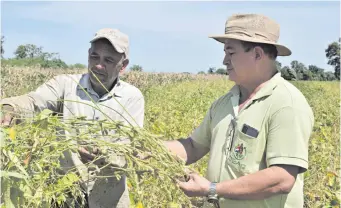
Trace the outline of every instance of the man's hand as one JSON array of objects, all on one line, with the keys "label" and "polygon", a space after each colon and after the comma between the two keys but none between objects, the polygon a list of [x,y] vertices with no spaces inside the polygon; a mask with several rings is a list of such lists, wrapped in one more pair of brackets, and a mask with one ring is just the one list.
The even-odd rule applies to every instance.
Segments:
[{"label": "man's hand", "polygon": [[190,197],[196,197],[207,196],[209,191],[209,187],[211,183],[210,181],[209,181],[205,178],[195,173],[191,173],[190,175],[189,173],[189,179],[187,182],[183,182],[179,181],[178,182],[179,187],[183,190],[186,195]]},{"label": "man's hand", "polygon": [[93,148],[92,152],[91,152],[83,147],[80,147],[78,151],[81,157],[81,159],[83,163],[88,163],[94,160],[97,154],[101,153],[100,152],[98,148]]},{"label": "man's hand", "polygon": [[0,121],[2,126],[10,126],[12,123],[14,116],[13,117],[14,109],[11,105],[3,105],[2,108],[1,117],[1,121]]}]

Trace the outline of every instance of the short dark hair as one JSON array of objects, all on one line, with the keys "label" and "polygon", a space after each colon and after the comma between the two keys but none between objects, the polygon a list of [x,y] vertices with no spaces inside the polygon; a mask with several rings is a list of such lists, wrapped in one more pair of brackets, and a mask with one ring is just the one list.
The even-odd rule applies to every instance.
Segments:
[{"label": "short dark hair", "polygon": [[256,47],[261,47],[264,51],[264,53],[268,55],[271,59],[275,60],[277,58],[278,54],[278,52],[276,46],[271,44],[259,43],[243,41],[241,41],[241,43],[245,51],[246,52],[247,52]]},{"label": "short dark hair", "polygon": [[97,43],[101,43],[112,46],[115,50],[116,50],[112,45],[112,44],[108,39],[104,38],[99,38],[101,39],[98,39],[91,43],[92,48],[93,46],[93,45]]},{"label": "short dark hair", "polygon": [[[98,43],[102,43],[110,46],[117,52],[116,48],[115,48],[109,40],[105,38],[100,38],[102,39],[95,40],[95,41],[91,43],[91,49],[94,45],[94,44]],[[125,53],[121,54],[123,55],[123,59],[126,59],[126,55]]]}]

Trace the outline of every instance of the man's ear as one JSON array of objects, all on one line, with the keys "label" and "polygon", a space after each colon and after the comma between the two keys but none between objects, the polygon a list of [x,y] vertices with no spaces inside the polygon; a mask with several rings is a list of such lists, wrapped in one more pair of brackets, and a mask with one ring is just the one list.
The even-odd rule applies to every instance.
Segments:
[{"label": "man's ear", "polygon": [[129,60],[127,59],[126,58],[123,62],[123,65],[120,71],[120,73],[123,73],[128,65],[129,64]]},{"label": "man's ear", "polygon": [[264,52],[262,48],[258,46],[257,45],[254,49],[255,60],[259,60],[263,58],[264,54]]}]

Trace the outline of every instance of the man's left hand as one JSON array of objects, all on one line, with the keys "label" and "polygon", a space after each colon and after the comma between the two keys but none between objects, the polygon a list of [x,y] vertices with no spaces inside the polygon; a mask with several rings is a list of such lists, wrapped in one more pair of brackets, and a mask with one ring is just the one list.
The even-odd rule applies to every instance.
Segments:
[{"label": "man's left hand", "polygon": [[189,173],[189,179],[187,182],[183,182],[179,181],[178,182],[179,187],[183,190],[186,195],[190,197],[198,197],[207,196],[209,191],[209,187],[211,183],[210,181],[209,181],[205,178],[195,173],[191,173],[190,175]]}]

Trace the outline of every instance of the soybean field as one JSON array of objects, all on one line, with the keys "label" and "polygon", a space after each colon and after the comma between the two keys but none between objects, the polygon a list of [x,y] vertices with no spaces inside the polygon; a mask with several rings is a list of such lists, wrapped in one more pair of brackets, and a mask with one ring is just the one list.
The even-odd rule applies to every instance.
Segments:
[{"label": "soybean field", "polygon": [[[200,207],[201,198],[187,198],[175,184],[173,178],[177,178],[181,180],[187,169],[193,169],[205,176],[208,155],[196,163],[186,167],[181,160],[170,155],[161,145],[161,141],[185,138],[200,124],[205,114],[213,102],[228,91],[234,85],[226,76],[136,72],[127,72],[121,75],[123,80],[139,88],[144,95],[146,103],[144,129],[138,129],[123,126],[119,123],[108,121],[90,122],[79,117],[64,123],[52,112],[44,111],[16,126],[2,129],[1,148],[1,202],[3,207],[43,207],[51,207],[51,204],[63,204],[70,193],[81,198],[76,203],[82,203],[83,199],[77,182],[82,179],[71,169],[67,175],[61,175],[58,170],[59,166],[58,159],[64,150],[76,150],[77,146],[72,141],[87,144],[91,141],[95,145],[105,148],[104,157],[114,153],[124,155],[128,161],[127,166],[117,171],[113,177],[120,177],[119,173],[127,174],[131,202],[133,207]],[[294,85],[298,87],[306,97],[313,109],[315,118],[315,124],[309,144],[309,169],[305,174],[304,201],[307,208],[339,207],[340,201],[340,83],[336,81],[291,81]],[[41,84],[59,74],[74,73],[83,73],[87,70],[36,69],[32,68],[3,67],[1,71],[1,98],[10,97],[24,94],[34,90]],[[127,146],[108,144],[103,141],[93,139],[89,134],[100,130],[102,126],[118,130],[112,137],[126,136],[132,139],[134,144]],[[85,128],[81,135],[73,137],[57,138],[61,129],[72,130]],[[145,154],[152,153],[151,159],[142,160],[135,156],[139,154]]]}]

